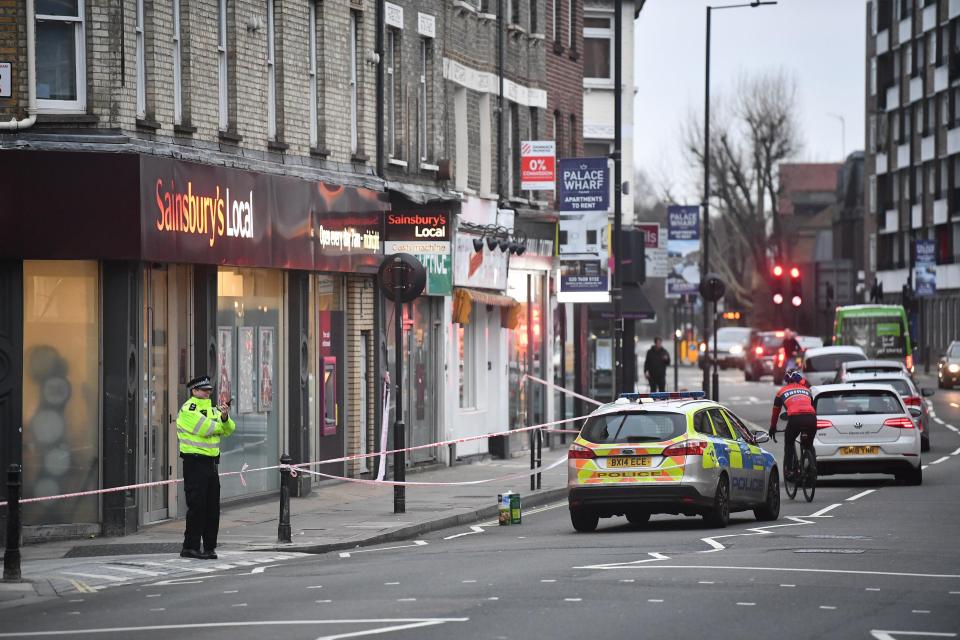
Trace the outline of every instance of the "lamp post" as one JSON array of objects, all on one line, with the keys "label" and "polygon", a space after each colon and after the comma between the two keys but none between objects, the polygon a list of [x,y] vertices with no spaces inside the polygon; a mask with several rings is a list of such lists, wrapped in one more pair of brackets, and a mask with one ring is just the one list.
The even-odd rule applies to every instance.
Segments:
[{"label": "lamp post", "polygon": [[[710,272],[709,252],[710,238],[709,208],[710,190],[710,85],[711,29],[712,11],[717,10],[743,8],[754,8],[766,5],[777,5],[777,0],[762,1],[754,0],[753,2],[714,7],[706,6],[705,86],[704,158],[704,194],[702,207],[703,211],[703,246],[702,250],[703,260],[701,272],[701,278]],[[703,309],[703,338],[709,347],[710,323],[710,316],[709,305],[704,302]],[[704,393],[710,396],[710,366],[704,366],[702,386]],[[716,358],[712,364],[713,386],[715,390],[718,386],[718,376]],[[705,357],[709,354],[709,348],[704,351]]]}]

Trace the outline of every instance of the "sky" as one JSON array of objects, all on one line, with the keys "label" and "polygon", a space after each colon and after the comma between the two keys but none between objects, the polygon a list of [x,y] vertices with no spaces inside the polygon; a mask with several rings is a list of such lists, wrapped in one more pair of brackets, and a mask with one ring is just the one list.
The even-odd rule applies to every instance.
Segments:
[{"label": "sky", "polygon": [[[840,162],[846,153],[864,148],[864,120],[866,0],[780,0],[777,5],[712,12],[711,47],[711,92],[712,98],[725,94],[731,97],[740,76],[781,70],[795,79],[797,88],[797,110],[803,147],[795,160],[806,162]],[[635,165],[647,173],[656,188],[669,185],[675,198],[692,204],[699,201],[700,187],[682,152],[682,127],[692,109],[702,116],[704,100],[704,60],[706,5],[738,4],[745,0],[648,0],[635,24],[636,94],[634,108]]]}]

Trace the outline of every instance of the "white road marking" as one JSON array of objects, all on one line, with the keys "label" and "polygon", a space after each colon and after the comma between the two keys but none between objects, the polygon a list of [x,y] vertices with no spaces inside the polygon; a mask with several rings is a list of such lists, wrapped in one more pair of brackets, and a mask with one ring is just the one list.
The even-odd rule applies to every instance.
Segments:
[{"label": "white road marking", "polygon": [[264,566],[260,566],[256,567],[250,571],[249,575],[258,574],[263,573],[266,569],[280,566],[282,565],[268,565]]},{"label": "white road marking", "polygon": [[361,553],[366,553],[380,551],[393,550],[427,545],[429,543],[424,540],[415,540],[412,544],[406,545],[401,545],[389,547],[384,547],[358,550],[350,552],[341,552],[339,555],[340,558],[349,558],[353,555]]},{"label": "white road marking", "polygon": [[929,464],[935,465],[943,462],[949,460],[949,456],[944,456],[936,460]]},{"label": "white road marking", "polygon": [[315,603],[332,603],[332,600],[328,599],[323,599],[325,600],[315,600]]},{"label": "white road marking", "polygon": [[700,539],[713,548],[708,550],[703,550],[697,553],[713,553],[727,548],[716,540],[723,538],[746,536],[767,535],[772,533],[772,529],[802,525],[815,524],[810,520],[806,520],[802,517],[788,516],[787,519],[793,521],[789,523],[750,528],[744,533],[737,533],[714,536]]},{"label": "white road marking", "polygon": [[163,594],[156,593],[158,594],[148,594],[144,597],[148,598],[152,598],[159,597]]},{"label": "white road marking", "polygon": [[416,598],[400,598],[396,600],[399,602],[415,602],[416,600]]},{"label": "white road marking", "polygon": [[233,594],[238,593],[238,590],[226,590],[222,592],[225,594]]},{"label": "white road marking", "polygon": [[705,585],[714,584],[714,581],[698,581],[698,584],[703,584]]},{"label": "white road marking", "polygon": [[69,615],[80,615],[80,612],[78,611],[70,611],[66,613]]},{"label": "white road marking", "polygon": [[945,425],[945,421],[938,417],[932,415],[931,417],[933,417],[934,421],[938,423],[938,424]]},{"label": "white road marking", "polygon": [[955,456],[960,455],[960,448],[957,449],[950,454],[951,456]]},{"label": "white road marking", "polygon": [[393,586],[398,585],[401,583],[399,582],[387,582],[383,584],[386,586]]},{"label": "white road marking", "polygon": [[756,603],[752,602],[737,602],[736,604],[739,606],[755,606]]},{"label": "white road marking", "polygon": [[648,599],[648,602],[653,603],[662,603],[665,601],[662,599]]},{"label": "white road marking", "polygon": [[498,601],[499,599],[499,597],[493,596],[492,597],[488,597],[488,600],[491,601]]},{"label": "white road marking", "polygon": [[470,579],[468,580],[464,580],[461,582],[465,584],[470,583],[476,583],[477,581],[478,580]]},{"label": "white road marking", "polygon": [[652,558],[629,562],[613,563],[575,567],[577,569],[589,569],[594,568],[598,569],[622,567],[642,564],[662,560],[669,560],[669,557],[657,552],[651,552],[647,554]]},{"label": "white road marking", "polygon": [[882,590],[879,588],[866,588],[865,591],[878,592]]},{"label": "white road marking", "polygon": [[321,585],[315,585],[313,586],[307,586],[306,589],[320,589],[324,587]]},{"label": "white road marking", "polygon": [[71,599],[67,601],[70,603],[77,603],[84,602],[84,599]]},{"label": "white road marking", "polygon": [[161,612],[166,610],[166,608],[151,608],[150,611],[153,612]]},{"label": "white road marking", "polygon": [[246,607],[247,605],[247,603],[239,603],[231,605],[233,607]]},{"label": "white road marking", "polygon": [[925,610],[915,609],[911,611],[913,612],[911,613],[918,614],[929,614],[931,610]]},{"label": "white road marking", "polygon": [[674,569],[721,570],[750,571],[769,571],[811,573],[843,574],[858,575],[878,575],[903,577],[960,579],[960,574],[933,574],[902,572],[857,570],[825,569],[783,567],[761,567],[718,565],[659,565],[655,564],[643,565],[638,565],[631,563],[621,563],[610,565],[597,565],[573,568],[578,569],[630,569],[641,570]]},{"label": "white road marking", "polygon": [[540,583],[554,583],[557,581],[554,579],[541,579]]},{"label": "white road marking", "polygon": [[781,584],[778,586],[785,588],[794,588],[797,586],[794,584]]},{"label": "white road marking", "polygon": [[905,631],[871,630],[871,634],[875,640],[896,640],[896,637],[901,636],[928,637],[952,638],[957,637],[957,633]]},{"label": "white road marking", "polygon": [[960,591],[950,591],[949,594],[952,595],[960,595]]},{"label": "white road marking", "polygon": [[452,535],[444,538],[444,540],[449,540],[465,536],[472,535],[479,533],[483,533],[484,529],[480,526],[474,525],[470,527],[471,531],[466,532]]},{"label": "white road marking", "polygon": [[832,510],[838,507],[842,506],[842,503],[835,503],[823,508],[812,514],[805,517],[820,517]]},{"label": "white road marking", "polygon": [[351,638],[392,632],[410,629],[421,628],[443,624],[450,621],[465,621],[469,619],[464,619],[460,620],[429,620],[408,624],[367,630],[319,637],[315,640],[340,640],[346,638]]},{"label": "white road marking", "polygon": [[928,465],[922,465],[921,468],[921,470],[925,470],[930,466]]},{"label": "white road marking", "polygon": [[113,569],[146,576],[153,577],[161,576],[167,574],[164,572],[159,572],[136,568],[128,566],[110,563],[107,566]]},{"label": "white road marking", "polygon": [[949,402],[950,406],[956,408],[960,408],[960,404],[958,404],[955,402]]},{"label": "white road marking", "polygon": [[104,580],[114,582],[126,582],[131,578],[110,575],[96,574],[77,572],[61,572],[65,575],[69,575],[93,579]]},{"label": "white road marking", "polygon": [[633,579],[622,579],[618,581],[620,582],[627,583],[632,583],[636,581]]},{"label": "white road marking", "polygon": [[565,598],[564,601],[569,602],[581,602],[582,600],[582,598]]},{"label": "white road marking", "polygon": [[859,499],[876,491],[875,489],[869,489],[864,491],[853,496],[847,498],[846,501],[855,501]]},{"label": "white road marking", "polygon": [[944,426],[952,431],[956,432],[960,432],[960,429],[950,424],[944,424]]},{"label": "white road marking", "polygon": [[819,608],[823,610],[836,610],[837,606],[820,605]]}]

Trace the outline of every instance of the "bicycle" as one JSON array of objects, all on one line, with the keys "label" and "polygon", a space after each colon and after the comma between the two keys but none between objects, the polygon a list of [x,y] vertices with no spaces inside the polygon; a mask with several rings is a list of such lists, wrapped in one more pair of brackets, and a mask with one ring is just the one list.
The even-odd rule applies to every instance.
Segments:
[{"label": "bicycle", "polygon": [[[799,488],[802,487],[804,496],[807,502],[812,502],[815,494],[817,478],[815,456],[811,447],[802,446],[802,434],[793,442],[794,452],[791,465],[784,468],[784,487],[789,498],[793,500],[797,494]],[[801,444],[799,455],[796,449],[798,440]],[[773,435],[774,442],[776,442],[776,431]]]}]

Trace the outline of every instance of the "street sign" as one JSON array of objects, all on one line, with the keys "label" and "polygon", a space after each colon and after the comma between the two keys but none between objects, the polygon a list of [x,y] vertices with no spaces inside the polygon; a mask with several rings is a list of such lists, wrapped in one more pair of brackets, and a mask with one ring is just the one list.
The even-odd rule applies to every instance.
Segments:
[{"label": "street sign", "polygon": [[609,199],[610,185],[608,159],[604,157],[589,157],[587,158],[564,158],[559,160],[559,188],[558,207],[560,211],[601,211],[606,212],[609,207]]},{"label": "street sign", "polygon": [[555,141],[521,141],[521,160],[520,164],[521,176],[521,190],[553,190],[556,182],[555,147]]},{"label": "street sign", "polygon": [[931,297],[936,295],[936,240],[915,240],[916,254],[916,259],[915,292],[918,297]]}]

